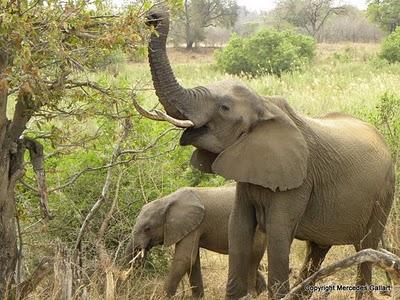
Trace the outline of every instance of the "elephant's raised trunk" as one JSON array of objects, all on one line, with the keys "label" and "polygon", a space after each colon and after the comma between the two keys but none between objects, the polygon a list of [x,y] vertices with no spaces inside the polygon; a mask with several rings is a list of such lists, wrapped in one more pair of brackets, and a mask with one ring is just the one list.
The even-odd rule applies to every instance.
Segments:
[{"label": "elephant's raised trunk", "polygon": [[166,49],[167,38],[169,30],[169,14],[164,6],[154,8],[148,13],[147,20],[147,25],[151,25],[155,27],[156,31],[152,33],[149,44],[149,62],[151,70],[152,78],[156,93],[160,101],[168,115],[176,119],[184,120],[188,119],[194,122],[195,126],[202,126],[205,122],[205,116],[199,114],[202,103],[199,99],[203,99],[208,90],[203,87],[197,87],[193,89],[184,89],[177,81],[172,70],[167,54]]},{"label": "elephant's raised trunk", "polygon": [[157,32],[153,32],[150,39],[148,53],[153,83],[158,97],[161,103],[164,107],[168,115],[178,119],[187,119],[182,111],[176,101],[183,102],[189,101],[190,96],[187,90],[182,87],[177,81],[173,73],[166,51],[166,42],[169,29],[169,13],[163,8],[155,8],[148,14],[148,24],[155,26]]}]

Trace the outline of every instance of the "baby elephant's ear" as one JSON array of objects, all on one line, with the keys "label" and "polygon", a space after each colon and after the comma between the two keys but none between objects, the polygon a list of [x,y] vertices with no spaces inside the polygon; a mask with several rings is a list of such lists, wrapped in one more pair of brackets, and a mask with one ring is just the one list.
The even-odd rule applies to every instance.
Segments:
[{"label": "baby elephant's ear", "polygon": [[166,215],[166,219],[164,229],[164,245],[167,247],[176,243],[196,229],[201,223],[204,217],[204,207],[198,195],[192,189],[182,189],[172,194]]},{"label": "baby elephant's ear", "polygon": [[308,148],[305,139],[300,131],[291,119],[286,117],[277,117],[267,120],[260,121],[249,133],[241,137],[236,143],[229,147],[218,156],[212,166],[214,172],[228,179],[233,179],[238,182],[245,182],[263,186],[274,191],[278,190],[283,191],[299,187],[305,179],[307,172]]},{"label": "baby elephant's ear", "polygon": [[213,173],[212,169],[212,165],[215,159],[217,158],[218,154],[213,153],[206,150],[200,149],[196,149],[193,153],[190,162],[193,167],[203,172],[209,173]]}]

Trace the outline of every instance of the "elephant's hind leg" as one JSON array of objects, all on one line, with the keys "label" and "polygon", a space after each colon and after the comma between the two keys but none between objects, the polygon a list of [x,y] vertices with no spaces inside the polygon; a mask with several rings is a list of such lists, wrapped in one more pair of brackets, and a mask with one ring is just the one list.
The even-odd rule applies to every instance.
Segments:
[{"label": "elephant's hind leg", "polygon": [[191,268],[188,273],[190,285],[191,285],[192,293],[194,299],[198,299],[203,297],[204,295],[204,290],[202,276],[201,271],[200,258],[200,254],[198,249],[197,257],[192,267]]},{"label": "elephant's hind leg", "polygon": [[[331,247],[330,245],[326,246],[322,246],[310,241],[307,241],[307,251],[305,259],[302,268],[300,272],[299,277],[296,281],[294,286],[299,284],[314,273],[319,270],[327,254]],[[307,291],[304,291],[300,294],[295,296],[294,299],[307,299],[311,296],[311,292]]]},{"label": "elephant's hind leg", "polygon": [[[366,262],[358,265],[357,271],[357,275],[356,286],[367,286],[371,285],[372,279],[372,263]],[[370,248],[373,249],[377,249],[379,243],[379,239],[368,239],[368,237],[360,244],[355,244],[354,246],[357,252],[361,250]],[[356,300],[363,299],[374,299],[372,291],[368,291],[362,292],[356,292]]]},{"label": "elephant's hind leg", "polygon": [[[373,249],[377,249],[380,240],[381,240],[384,229],[390,210],[393,199],[393,190],[389,188],[387,189],[382,189],[376,200],[367,228],[369,229],[363,238],[357,244],[353,244],[357,252],[358,251],[369,248]],[[372,279],[372,263],[365,262],[359,265],[358,268],[356,285],[363,286],[367,286],[371,285]],[[361,291],[356,291],[356,299],[373,299],[373,293],[369,290],[365,292]]]}]

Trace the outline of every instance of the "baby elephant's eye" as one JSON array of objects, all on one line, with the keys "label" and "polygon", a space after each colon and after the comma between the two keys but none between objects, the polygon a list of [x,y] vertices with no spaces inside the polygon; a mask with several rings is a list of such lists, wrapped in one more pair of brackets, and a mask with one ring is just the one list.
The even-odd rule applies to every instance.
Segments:
[{"label": "baby elephant's eye", "polygon": [[146,226],[145,228],[144,226],[144,232],[147,233],[150,231],[150,227]]},{"label": "baby elephant's eye", "polygon": [[221,104],[220,109],[225,112],[226,112],[230,110],[230,107],[229,106],[225,104]]}]

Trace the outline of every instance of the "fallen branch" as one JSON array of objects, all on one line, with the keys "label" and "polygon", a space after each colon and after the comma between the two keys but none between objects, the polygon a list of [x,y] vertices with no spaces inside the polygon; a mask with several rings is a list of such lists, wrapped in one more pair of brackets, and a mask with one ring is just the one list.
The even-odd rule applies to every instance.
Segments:
[{"label": "fallen branch", "polygon": [[383,249],[377,250],[369,249],[365,249],[360,251],[354,255],[353,255],[324,268],[319,270],[299,284],[293,288],[291,290],[282,300],[287,300],[296,294],[299,294],[301,290],[303,290],[305,286],[310,285],[331,275],[341,270],[346,269],[354,265],[358,265],[362,263],[369,262],[374,264],[378,266],[388,272],[393,277],[395,281],[400,282],[400,258],[388,251]]}]

